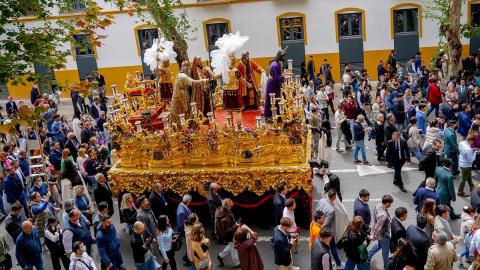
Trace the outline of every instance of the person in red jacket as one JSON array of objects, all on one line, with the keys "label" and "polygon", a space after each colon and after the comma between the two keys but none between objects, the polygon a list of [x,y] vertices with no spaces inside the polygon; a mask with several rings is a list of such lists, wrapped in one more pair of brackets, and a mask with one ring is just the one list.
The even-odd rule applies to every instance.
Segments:
[{"label": "person in red jacket", "polygon": [[439,79],[435,78],[433,78],[429,86],[428,99],[428,101],[431,103],[431,107],[427,113],[426,115],[427,119],[429,115],[434,109],[436,118],[438,118],[439,112],[439,106],[441,102],[442,104],[442,97],[443,93],[440,89],[437,83]]},{"label": "person in red jacket", "polygon": [[347,97],[347,101],[343,103],[344,107],[344,114],[346,117],[350,127],[350,128],[353,135],[353,123],[354,125],[355,116],[354,112],[356,108],[356,104],[354,101],[352,96],[350,95]]}]

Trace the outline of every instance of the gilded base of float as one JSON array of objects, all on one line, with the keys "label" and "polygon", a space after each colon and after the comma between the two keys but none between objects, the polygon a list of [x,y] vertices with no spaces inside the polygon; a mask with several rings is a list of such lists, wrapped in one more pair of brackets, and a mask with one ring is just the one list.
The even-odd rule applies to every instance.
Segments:
[{"label": "gilded base of float", "polygon": [[196,191],[207,198],[210,183],[215,182],[221,185],[224,190],[231,193],[236,196],[247,190],[252,192],[260,196],[272,188],[276,189],[277,185],[282,182],[286,182],[289,188],[303,189],[306,193],[310,195],[312,190],[311,177],[311,168],[307,165],[299,166],[282,166],[260,167],[238,167],[234,168],[228,167],[209,168],[153,169],[117,168],[115,165],[109,172],[109,177],[112,181],[111,184],[113,192],[117,194],[121,191],[127,190],[133,194],[138,195],[151,188],[156,181],[164,182],[165,188],[181,196],[191,191]]}]

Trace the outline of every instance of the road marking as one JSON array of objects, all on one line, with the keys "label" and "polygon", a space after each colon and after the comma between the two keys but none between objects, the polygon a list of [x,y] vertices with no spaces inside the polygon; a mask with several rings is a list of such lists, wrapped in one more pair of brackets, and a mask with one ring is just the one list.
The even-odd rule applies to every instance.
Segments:
[{"label": "road marking", "polygon": [[[360,177],[361,176],[365,176],[375,174],[393,173],[395,171],[394,170],[384,166],[375,166],[357,165],[357,169],[346,169],[332,170],[329,172],[334,173],[343,173],[358,172]],[[403,167],[401,171],[406,171],[415,170],[418,168],[410,167]]]}]

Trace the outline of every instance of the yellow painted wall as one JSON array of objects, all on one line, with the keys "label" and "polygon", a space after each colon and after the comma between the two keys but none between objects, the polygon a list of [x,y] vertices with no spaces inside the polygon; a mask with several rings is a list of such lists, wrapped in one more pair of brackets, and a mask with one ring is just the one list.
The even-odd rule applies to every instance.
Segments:
[{"label": "yellow painted wall", "polygon": [[[99,72],[106,77],[105,78],[107,89],[107,95],[111,95],[111,85],[116,85],[120,93],[124,92],[125,79],[128,71],[134,76],[136,71],[142,71],[142,65],[135,66],[114,67],[106,68],[99,68]],[[390,49],[385,50],[364,51],[364,65],[372,80],[377,80],[377,67],[380,60],[387,60],[390,53]],[[341,79],[339,53],[328,53],[324,54],[312,54],[314,60],[317,68],[317,73],[323,63],[323,59],[327,59],[328,63],[332,65],[332,73],[334,80],[338,83]],[[24,86],[19,84],[15,86],[8,84],[9,94],[16,99],[30,99],[31,83]],[[56,70],[55,75],[57,80],[64,84],[67,78],[71,84],[79,82],[78,70]],[[433,55],[436,47],[421,47],[423,61],[428,61]],[[265,70],[267,69],[268,63],[274,58],[273,57],[251,58]],[[465,59],[469,54],[469,45],[463,45],[462,59]],[[172,70],[175,77],[179,70],[177,63],[172,63]],[[62,93],[61,97],[66,98],[70,96],[69,93]],[[258,81],[260,81],[260,74],[256,74]],[[308,62],[310,54],[306,58],[306,62]],[[207,62],[203,62],[205,67]]]},{"label": "yellow painted wall", "polygon": [[26,85],[18,84],[14,86],[10,83],[7,84],[9,95],[13,97],[18,102],[19,99],[25,99],[29,101],[24,103],[29,104],[30,104],[30,94],[32,87],[32,83],[26,81],[27,76],[23,76],[22,78],[26,83]]},{"label": "yellow painted wall", "polygon": [[370,77],[372,81],[374,81],[378,80],[378,75],[377,68],[381,59],[382,60],[386,61],[387,60],[390,53],[391,49],[388,50],[380,50],[368,51],[364,51],[364,68],[367,69],[367,72]]}]

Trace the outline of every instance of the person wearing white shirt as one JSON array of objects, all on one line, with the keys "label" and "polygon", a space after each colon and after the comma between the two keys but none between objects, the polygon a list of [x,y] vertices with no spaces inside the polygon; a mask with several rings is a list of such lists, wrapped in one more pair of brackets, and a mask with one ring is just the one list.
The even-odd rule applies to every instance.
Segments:
[{"label": "person wearing white shirt", "polygon": [[328,105],[328,98],[327,94],[325,90],[325,86],[323,85],[322,85],[318,88],[320,88],[316,98],[317,99],[318,107],[321,111],[323,111],[325,115],[327,120],[329,120]]},{"label": "person wearing white shirt", "polygon": [[460,154],[459,155],[459,165],[461,172],[461,180],[458,187],[458,191],[457,196],[467,197],[470,195],[464,191],[465,183],[468,182],[471,191],[474,187],[472,179],[472,165],[476,158],[477,149],[472,149],[471,146],[475,141],[476,139],[474,134],[468,134],[466,141],[460,142],[458,146]]},{"label": "person wearing white shirt", "polygon": [[336,151],[338,152],[342,152],[344,151],[340,149],[340,142],[343,137],[344,144],[346,149],[351,149],[352,147],[347,139],[341,128],[342,123],[347,120],[347,119],[344,113],[344,106],[343,104],[339,104],[335,113],[335,123],[337,131],[338,136],[337,134]]}]

